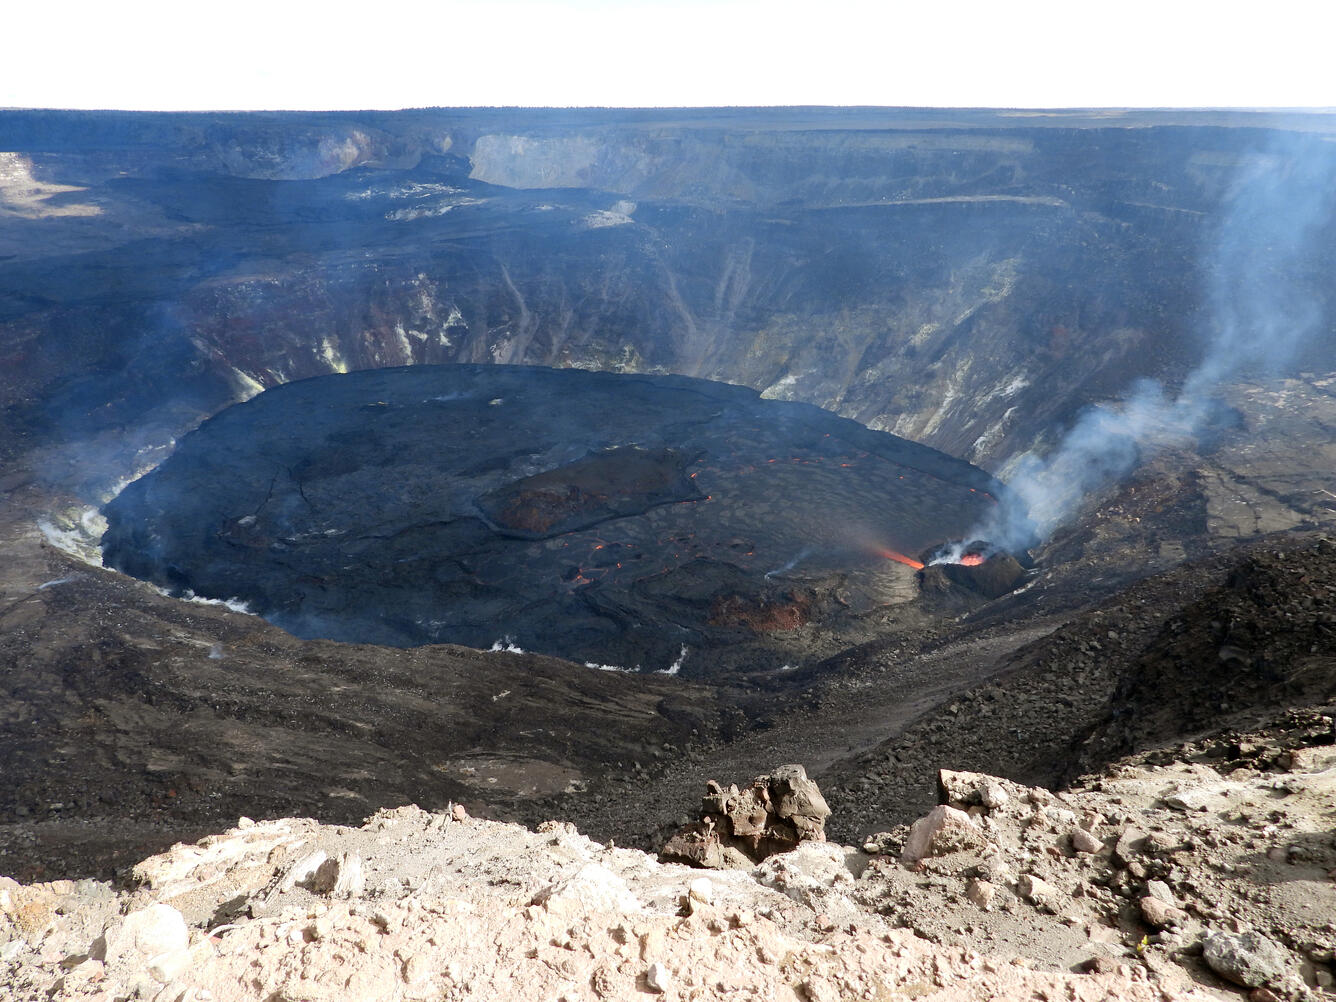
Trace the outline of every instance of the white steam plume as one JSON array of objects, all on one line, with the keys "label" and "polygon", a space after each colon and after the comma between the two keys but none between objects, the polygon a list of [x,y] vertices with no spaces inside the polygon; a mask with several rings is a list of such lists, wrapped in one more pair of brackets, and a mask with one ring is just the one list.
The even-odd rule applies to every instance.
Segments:
[{"label": "white steam plume", "polygon": [[1225,200],[1220,225],[1208,236],[1209,246],[1202,263],[1206,353],[1172,398],[1157,381],[1138,382],[1121,401],[1085,410],[1055,449],[1042,459],[1027,456],[1008,479],[1009,495],[971,535],[1013,550],[1025,549],[1068,520],[1090,494],[1120,479],[1157,449],[1185,441],[1199,431],[1215,409],[1214,394],[1222,383],[1246,370],[1274,370],[1287,363],[1312,337],[1328,330],[1317,270],[1318,231],[1329,225],[1336,174],[1336,145],[1322,138],[1288,136],[1249,160]]}]

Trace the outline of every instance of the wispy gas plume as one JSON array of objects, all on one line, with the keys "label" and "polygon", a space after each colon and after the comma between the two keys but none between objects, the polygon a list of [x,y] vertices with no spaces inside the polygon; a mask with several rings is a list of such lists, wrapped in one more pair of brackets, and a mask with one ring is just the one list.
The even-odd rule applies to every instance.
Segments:
[{"label": "wispy gas plume", "polygon": [[1093,407],[1083,412],[1056,448],[1042,459],[1027,456],[1008,479],[1011,495],[973,535],[1010,549],[1024,549],[1069,519],[1088,495],[1120,479],[1157,449],[1185,441],[1200,431],[1217,406],[1213,398],[1221,384],[1244,371],[1273,371],[1290,361],[1305,344],[1328,328],[1323,295],[1319,233],[1329,225],[1336,182],[1336,145],[1324,138],[1290,135],[1273,142],[1264,152],[1241,156],[1237,179],[1222,201],[1221,221],[1207,237],[1202,266],[1204,355],[1174,396],[1156,381],[1140,381],[1118,402]]},{"label": "wispy gas plume", "polygon": [[786,563],[765,573],[764,577],[768,580],[775,576],[786,573],[791,570],[812,554],[812,547],[806,547]]}]

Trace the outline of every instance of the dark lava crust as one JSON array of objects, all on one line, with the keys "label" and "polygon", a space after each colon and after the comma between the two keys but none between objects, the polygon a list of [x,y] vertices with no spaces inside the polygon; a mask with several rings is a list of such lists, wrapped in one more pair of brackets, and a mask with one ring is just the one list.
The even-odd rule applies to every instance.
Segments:
[{"label": "dark lava crust", "polygon": [[803,635],[915,597],[914,569],[894,558],[961,535],[979,522],[1002,485],[969,464],[804,404],[764,400],[748,388],[675,376],[650,377],[524,366],[413,366],[322,377],[281,386],[224,411],[184,438],[171,458],[107,504],[106,563],[166,587],[215,598],[235,598],[299,636],[400,645],[451,642],[484,647],[505,637],[526,649],[607,665],[663,670],[676,662],[691,676],[723,662],[775,668],[804,649]]}]

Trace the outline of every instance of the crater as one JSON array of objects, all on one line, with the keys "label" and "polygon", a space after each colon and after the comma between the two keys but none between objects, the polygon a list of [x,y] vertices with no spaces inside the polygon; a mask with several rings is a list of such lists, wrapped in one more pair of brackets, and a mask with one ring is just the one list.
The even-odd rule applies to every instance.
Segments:
[{"label": "crater", "polygon": [[354,372],[289,383],[227,409],[182,439],[173,455],[106,505],[105,563],[178,592],[240,601],[297,636],[408,646],[436,643],[515,647],[610,667],[707,675],[723,666],[777,667],[827,644],[850,640],[868,619],[918,597],[913,554],[960,535],[981,520],[1004,487],[970,464],[806,404],[762,399],[753,389],[696,379],[513,366],[445,365]]}]

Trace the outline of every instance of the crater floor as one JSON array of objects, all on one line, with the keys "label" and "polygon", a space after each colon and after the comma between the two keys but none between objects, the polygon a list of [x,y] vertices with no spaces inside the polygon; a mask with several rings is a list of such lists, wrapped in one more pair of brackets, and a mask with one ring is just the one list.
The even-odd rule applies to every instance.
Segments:
[{"label": "crater floor", "polygon": [[742,657],[775,668],[809,647],[814,633],[832,632],[916,595],[914,554],[972,529],[1003,486],[965,462],[804,404],[765,400],[748,388],[676,376],[636,376],[530,367],[458,365],[366,371],[289,383],[221,413],[184,438],[172,457],[107,504],[106,564],[180,592],[240,600],[298,636],[409,646],[443,641],[486,647],[496,641],[600,665],[699,674]]}]

